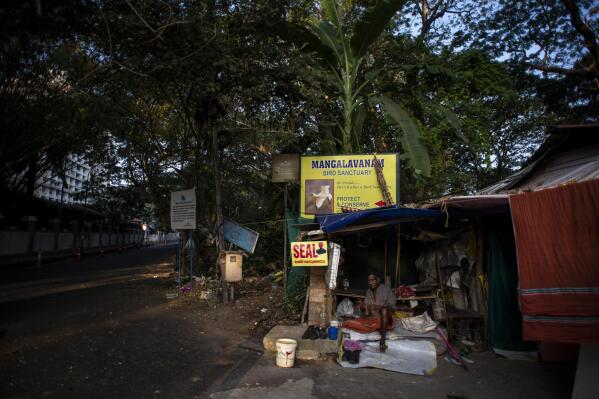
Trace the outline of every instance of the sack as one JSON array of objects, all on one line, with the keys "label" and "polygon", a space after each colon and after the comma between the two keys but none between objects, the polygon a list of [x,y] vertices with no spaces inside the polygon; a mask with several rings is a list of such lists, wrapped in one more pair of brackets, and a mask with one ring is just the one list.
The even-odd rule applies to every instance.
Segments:
[{"label": "sack", "polygon": [[339,304],[336,311],[336,315],[339,316],[351,316],[355,315],[353,302],[348,298],[344,298]]},{"label": "sack", "polygon": [[401,327],[407,330],[415,332],[422,333],[430,331],[435,330],[438,324],[431,319],[427,312],[424,312],[422,315],[413,317],[400,319]]}]

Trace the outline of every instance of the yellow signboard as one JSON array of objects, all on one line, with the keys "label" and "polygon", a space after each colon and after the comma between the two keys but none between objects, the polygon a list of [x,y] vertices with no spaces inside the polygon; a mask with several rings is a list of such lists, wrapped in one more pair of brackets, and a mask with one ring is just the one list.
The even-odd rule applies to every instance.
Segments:
[{"label": "yellow signboard", "polygon": [[[300,213],[302,218],[311,218],[315,215],[324,214],[341,213],[341,208],[368,209],[387,205],[384,199],[382,191],[378,183],[373,155],[335,155],[333,156],[302,156],[300,161],[301,171]],[[399,203],[399,154],[376,154],[378,161],[381,165],[387,186],[395,203]]]},{"label": "yellow signboard", "polygon": [[292,266],[328,266],[328,248],[327,241],[309,241],[307,242],[292,242],[291,246]]}]

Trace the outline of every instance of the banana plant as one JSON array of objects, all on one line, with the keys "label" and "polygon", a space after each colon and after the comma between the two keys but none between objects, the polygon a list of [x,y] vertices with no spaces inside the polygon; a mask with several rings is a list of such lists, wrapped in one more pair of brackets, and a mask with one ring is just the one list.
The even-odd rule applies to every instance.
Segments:
[{"label": "banana plant", "polygon": [[[280,34],[284,39],[294,43],[303,51],[313,54],[324,69],[331,73],[333,82],[338,91],[338,101],[343,115],[335,121],[340,131],[342,152],[350,153],[358,149],[360,135],[365,117],[367,100],[363,90],[374,85],[376,74],[368,74],[361,74],[371,46],[381,35],[396,14],[409,0],[380,0],[364,11],[361,18],[350,27],[344,26],[344,12],[339,0],[320,0],[324,16],[322,19],[311,19],[306,27],[288,23]],[[403,157],[413,169],[417,176],[430,176],[430,161],[427,149],[422,140],[418,123],[410,115],[406,108],[388,97],[380,95],[370,98],[370,106],[378,104],[385,113],[386,120],[401,129],[400,138],[404,152]],[[359,81],[363,75],[365,80]]]}]

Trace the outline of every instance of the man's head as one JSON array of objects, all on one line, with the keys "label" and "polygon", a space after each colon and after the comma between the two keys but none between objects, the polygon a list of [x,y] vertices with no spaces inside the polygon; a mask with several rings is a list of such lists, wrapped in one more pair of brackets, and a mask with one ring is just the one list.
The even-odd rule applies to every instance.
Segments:
[{"label": "man's head", "polygon": [[370,270],[368,274],[368,285],[371,289],[375,289],[380,285],[381,279],[379,273],[373,270]]}]

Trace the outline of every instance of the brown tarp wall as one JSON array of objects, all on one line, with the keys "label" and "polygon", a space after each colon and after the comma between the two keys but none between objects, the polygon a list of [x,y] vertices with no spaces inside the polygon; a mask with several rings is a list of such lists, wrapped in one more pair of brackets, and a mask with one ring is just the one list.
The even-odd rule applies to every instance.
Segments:
[{"label": "brown tarp wall", "polygon": [[599,179],[534,192],[511,196],[510,200],[518,260],[520,304],[523,316],[523,335],[525,340],[581,343],[586,342],[599,342]]}]

